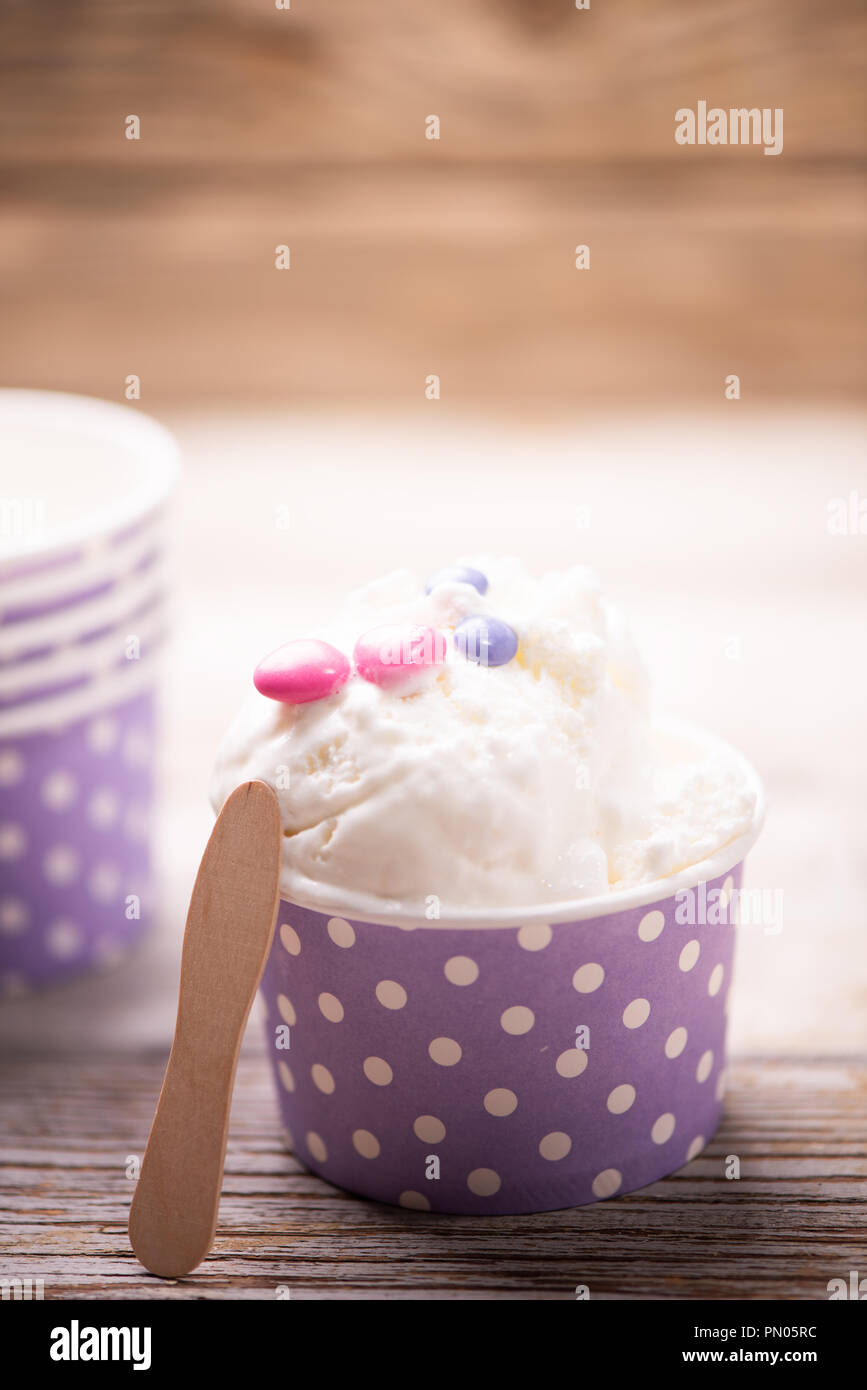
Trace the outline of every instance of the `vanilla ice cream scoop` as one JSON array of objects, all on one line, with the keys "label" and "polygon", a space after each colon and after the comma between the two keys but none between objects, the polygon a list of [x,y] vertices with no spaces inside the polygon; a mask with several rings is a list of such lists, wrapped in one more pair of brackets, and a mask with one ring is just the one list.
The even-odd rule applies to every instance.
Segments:
[{"label": "vanilla ice cream scoop", "polygon": [[257,668],[255,689],[222,741],[211,796],[217,810],[238,783],[262,778],[276,789],[283,823],[282,895],[291,901],[338,912],[389,910],[434,918],[470,908],[515,908],[596,896],[664,876],[704,857],[749,827],[755,801],[752,787],[720,753],[669,763],[660,759],[650,720],[647,676],[619,613],[603,596],[597,578],[583,567],[534,579],[515,561],[480,556],[422,582],[408,571],[395,572],[355,593],[330,631],[279,648]]}]

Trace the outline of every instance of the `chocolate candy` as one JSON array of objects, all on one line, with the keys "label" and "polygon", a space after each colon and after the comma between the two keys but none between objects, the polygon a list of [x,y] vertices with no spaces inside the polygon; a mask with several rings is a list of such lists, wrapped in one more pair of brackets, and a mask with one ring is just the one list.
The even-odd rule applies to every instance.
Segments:
[{"label": "chocolate candy", "polygon": [[452,566],[439,571],[430,578],[425,587],[425,593],[430,594],[439,584],[461,582],[472,586],[482,595],[486,593],[488,588],[488,581],[485,575],[478,570],[471,567],[461,566]]},{"label": "chocolate candy", "polygon": [[518,637],[514,630],[503,621],[493,617],[479,615],[464,618],[455,629],[454,640],[457,650],[467,659],[481,665],[496,667],[507,664],[515,656],[518,645]]},{"label": "chocolate candy", "polygon": [[254,671],[254,685],[263,695],[283,703],[298,705],[322,699],[335,693],[344,685],[350,674],[350,662],[344,654],[328,643],[317,639],[299,639],[285,644],[263,659]]},{"label": "chocolate candy", "polygon": [[409,626],[394,624],[374,628],[359,638],[354,651],[354,659],[358,674],[368,681],[384,689],[394,689],[406,685],[426,670],[445,663],[446,641],[444,634],[431,627],[420,625]]}]

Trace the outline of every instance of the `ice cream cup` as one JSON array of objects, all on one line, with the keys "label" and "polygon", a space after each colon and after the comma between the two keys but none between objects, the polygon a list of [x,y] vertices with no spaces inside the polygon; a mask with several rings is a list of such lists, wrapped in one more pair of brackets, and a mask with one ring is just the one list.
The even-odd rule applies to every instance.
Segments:
[{"label": "ice cream cup", "polygon": [[82,687],[113,671],[121,672],[130,661],[138,660],[158,647],[164,636],[166,624],[163,595],[158,586],[127,613],[122,613],[109,628],[97,627],[83,637],[56,641],[40,649],[33,648],[25,658],[9,661],[2,660],[2,637],[0,637],[0,713],[27,703],[36,702]]},{"label": "ice cream cup", "polygon": [[0,635],[5,647],[22,650],[29,628],[38,626],[78,628],[90,619],[91,610],[116,608],[124,600],[127,590],[148,583],[157,569],[165,547],[165,516],[162,511],[136,529],[135,534],[116,541],[111,537],[102,545],[90,545],[77,563],[8,579],[0,577]]},{"label": "ice cream cup", "polygon": [[13,997],[92,969],[114,964],[136,944],[154,916],[151,844],[154,781],[152,752],[155,730],[155,660],[151,659],[68,695],[20,707],[0,714],[0,996]]},{"label": "ice cream cup", "polygon": [[178,447],[164,427],[129,407],[72,394],[24,390],[1,390],[0,395],[0,440],[8,467],[0,509],[0,617],[36,616],[58,602],[88,597],[102,584],[135,567],[151,542],[147,529],[158,523],[178,473]]},{"label": "ice cream cup", "polygon": [[[297,1154],[308,1167],[331,1183],[366,1197],[418,1210],[467,1214],[522,1214],[586,1204],[640,1188],[682,1167],[707,1145],[720,1120],[724,1087],[726,1012],[735,941],[733,921],[745,855],[762,827],[763,799],[757,775],[729,748],[757,793],[751,828],[710,857],[663,880],[595,898],[512,911],[474,911],[440,919],[336,907],[333,912],[282,900],[273,946],[262,982],[267,1043],[284,1127]],[[720,745],[692,730],[682,736]]]},{"label": "ice cream cup", "polygon": [[0,993],[16,994],[114,960],[137,941],[153,916],[150,841],[153,795],[153,744],[158,651],[164,636],[163,523],[167,498],[177,475],[177,445],[162,427],[130,408],[62,393],[0,390],[0,449],[8,463],[0,505]]}]

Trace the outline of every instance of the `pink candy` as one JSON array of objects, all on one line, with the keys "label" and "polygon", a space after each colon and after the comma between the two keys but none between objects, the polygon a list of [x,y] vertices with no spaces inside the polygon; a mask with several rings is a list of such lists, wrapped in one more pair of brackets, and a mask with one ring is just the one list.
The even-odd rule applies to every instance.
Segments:
[{"label": "pink candy", "polygon": [[330,696],[345,684],[350,674],[350,663],[344,654],[328,643],[317,639],[301,639],[287,643],[264,658],[254,671],[254,683],[257,690],[267,697],[287,704],[300,705]]},{"label": "pink candy", "polygon": [[371,630],[358,639],[353,653],[358,674],[368,681],[382,688],[391,689],[407,684],[415,677],[432,668],[443,664],[446,657],[446,639],[443,633],[426,626],[385,625]]},{"label": "pink candy", "polygon": [[[350,674],[350,663],[344,654],[328,643],[317,639],[301,639],[287,643],[264,658],[253,673],[256,690],[267,697],[287,704],[300,705],[326,698],[343,688]],[[446,661],[446,634],[425,626],[386,625],[373,629],[361,637],[356,644],[354,658],[358,675],[383,689],[396,689],[410,685],[415,679]]]}]

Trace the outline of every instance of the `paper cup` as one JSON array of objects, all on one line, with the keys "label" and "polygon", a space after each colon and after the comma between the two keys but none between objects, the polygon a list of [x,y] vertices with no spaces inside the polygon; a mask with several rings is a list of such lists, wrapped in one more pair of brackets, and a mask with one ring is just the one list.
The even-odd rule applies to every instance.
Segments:
[{"label": "paper cup", "polygon": [[704,883],[726,902],[741,883],[742,859],[761,826],[760,795],[754,826],[713,858],[667,880],[602,899],[515,914],[470,914],[452,922],[326,914],[283,901],[263,984],[268,1045],[283,1123],[298,1156],[321,1177],[362,1196],[415,1209],[468,1214],[515,1214],[586,1204],[642,1187],[682,1167],[706,1145],[719,1123],[724,1085],[726,1005],[732,974],[734,926],[678,923],[679,891]]},{"label": "paper cup", "polygon": [[1,391],[0,396],[0,449],[8,463],[0,511],[0,991],[15,994],[115,960],[137,941],[153,917],[150,849],[156,656],[164,636],[163,522],[166,500],[177,474],[177,445],[163,428],[132,409],[85,398],[47,392]]},{"label": "paper cup", "polygon": [[18,712],[15,724],[8,715],[0,728],[0,995],[13,997],[90,969],[115,963],[136,943],[153,918],[153,892],[150,845],[154,794],[153,747],[155,728],[154,667],[152,663],[87,693]]},{"label": "paper cup", "polygon": [[0,661],[0,722],[5,711],[84,687],[113,672],[120,674],[128,666],[157,650],[165,635],[166,621],[162,594],[156,589],[141,608],[107,630],[98,630],[82,639],[67,643],[61,642],[27,658],[12,662]]},{"label": "paper cup", "polygon": [[[94,569],[112,568],[113,550],[135,544],[138,530],[161,511],[177,477],[178,451],[172,436],[157,423],[129,407],[71,394],[22,390],[4,390],[0,392],[0,437],[7,466],[0,506],[0,593],[15,585],[14,602],[26,603],[31,592],[46,599],[84,592]],[[0,612],[6,608],[6,599],[0,595]]]},{"label": "paper cup", "polygon": [[110,608],[123,601],[128,588],[147,583],[157,568],[165,548],[164,517],[161,513],[137,529],[134,537],[91,548],[76,566],[55,567],[24,578],[0,579],[0,637],[6,645],[21,649],[29,628],[38,624],[76,629],[89,620],[91,610],[100,606]]}]

